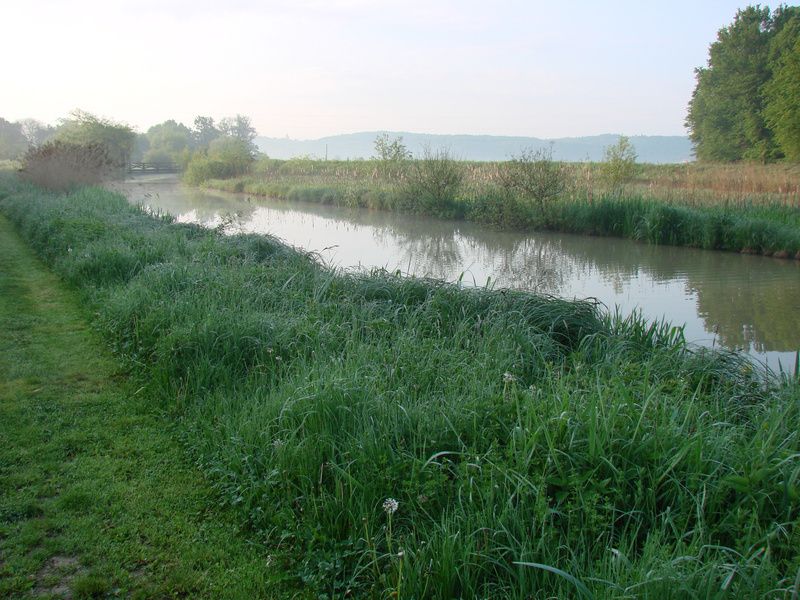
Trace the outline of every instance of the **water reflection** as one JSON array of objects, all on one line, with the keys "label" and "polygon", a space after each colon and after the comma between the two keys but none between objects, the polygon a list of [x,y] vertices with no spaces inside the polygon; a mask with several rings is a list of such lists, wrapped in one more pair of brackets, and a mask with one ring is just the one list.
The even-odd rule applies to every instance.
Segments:
[{"label": "water reflection", "polygon": [[177,216],[179,220],[215,226],[231,215],[240,231],[272,233],[291,244],[315,251],[328,263],[344,267],[380,267],[453,281],[461,278],[467,284],[526,289],[571,298],[595,297],[611,308],[618,305],[623,312],[640,309],[646,317],[685,325],[687,338],[697,343],[744,349],[773,365],[794,365],[794,353],[800,346],[800,264],[792,261],[682,248],[649,246],[625,240],[559,234],[502,232],[471,224],[367,210],[352,210],[308,204],[300,204],[185,188],[168,179],[157,181],[131,181],[122,187],[131,200]]}]

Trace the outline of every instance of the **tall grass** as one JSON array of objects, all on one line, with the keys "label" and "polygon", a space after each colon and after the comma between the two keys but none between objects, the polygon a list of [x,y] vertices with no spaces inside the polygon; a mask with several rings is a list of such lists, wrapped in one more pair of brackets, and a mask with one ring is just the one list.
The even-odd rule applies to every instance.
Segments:
[{"label": "tall grass", "polygon": [[32,187],[3,185],[0,207],[50,266],[83,292],[97,319],[97,326],[181,424],[185,443],[215,484],[222,500],[235,506],[255,539],[292,550],[296,559],[284,565],[287,574],[322,597],[478,598],[593,597],[601,598],[792,597],[800,584],[800,386],[788,377],[764,381],[741,355],[688,350],[679,329],[606,313],[590,302],[570,302],[518,292],[471,289],[386,273],[334,272],[267,236],[227,235],[146,215],[110,192],[88,188],[66,196],[48,195]]},{"label": "tall grass", "polygon": [[437,174],[423,181],[418,174],[427,163],[423,158],[394,171],[391,178],[385,178],[378,161],[329,162],[305,160],[257,162],[252,174],[241,178],[208,180],[204,185],[229,191],[334,205],[421,213],[440,217],[464,219],[506,228],[537,228],[595,235],[627,237],[649,243],[679,245],[800,259],[800,174],[795,167],[776,165],[765,166],[641,165],[636,179],[627,185],[606,189],[594,183],[601,180],[598,164],[558,165],[565,180],[559,197],[535,203],[507,186],[509,163],[469,163],[444,160],[448,175],[458,179],[458,185],[442,187],[433,184],[445,180]]}]

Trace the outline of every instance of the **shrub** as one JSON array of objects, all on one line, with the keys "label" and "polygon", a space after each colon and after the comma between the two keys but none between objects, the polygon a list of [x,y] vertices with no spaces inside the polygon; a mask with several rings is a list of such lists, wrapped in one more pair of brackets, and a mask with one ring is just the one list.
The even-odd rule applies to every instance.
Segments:
[{"label": "shrub", "polygon": [[65,190],[76,186],[97,184],[118,173],[119,169],[105,144],[100,143],[76,144],[60,141],[50,141],[38,147],[31,147],[25,154],[22,160],[21,177],[35,184],[53,190]]},{"label": "shrub", "polygon": [[377,136],[374,143],[379,172],[384,179],[394,180],[403,177],[408,161],[412,158],[412,154],[403,143],[402,135],[390,140],[388,133],[382,133]]},{"label": "shrub", "polygon": [[552,149],[541,148],[537,150],[525,149],[518,155],[512,157],[511,161],[503,164],[499,174],[503,187],[509,195],[517,194],[524,204],[537,206],[540,213],[544,213],[546,203],[558,197],[567,189],[567,174],[563,165],[552,160]]},{"label": "shrub", "polygon": [[636,171],[636,163],[637,155],[634,147],[627,136],[621,136],[616,144],[606,147],[605,152],[605,159],[601,166],[601,174],[604,181],[609,188],[615,189],[632,180]]},{"label": "shrub", "polygon": [[249,172],[254,160],[247,143],[236,138],[224,137],[212,141],[207,152],[196,152],[188,162],[184,178],[188,183],[196,185],[211,179],[225,179],[246,174]]},{"label": "shrub", "polygon": [[443,216],[456,216],[458,212],[456,198],[462,186],[464,179],[464,173],[460,165],[452,157],[449,150],[445,149],[433,150],[425,147],[422,158],[415,160],[409,174],[409,180],[405,187],[407,199],[410,205],[421,208],[421,212]]}]

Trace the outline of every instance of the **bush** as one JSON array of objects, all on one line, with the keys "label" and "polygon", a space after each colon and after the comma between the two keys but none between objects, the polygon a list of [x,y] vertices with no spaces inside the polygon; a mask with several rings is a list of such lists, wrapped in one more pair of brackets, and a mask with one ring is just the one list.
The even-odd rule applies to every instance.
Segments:
[{"label": "bush", "polygon": [[21,176],[26,180],[45,188],[53,190],[65,190],[76,186],[98,184],[119,172],[119,169],[105,144],[98,143],[76,144],[59,141],[51,141],[41,146],[29,148],[22,160]]},{"label": "bush", "polygon": [[236,138],[224,137],[212,141],[207,152],[196,152],[188,162],[184,177],[187,183],[196,185],[211,179],[225,179],[248,174],[254,161],[247,143]]},{"label": "bush", "polygon": [[413,162],[409,175],[409,180],[405,187],[406,199],[410,206],[420,208],[424,213],[450,217],[458,216],[459,211],[456,198],[462,186],[464,178],[464,173],[461,167],[453,158],[448,149],[441,149],[434,151],[429,148],[425,148],[422,158]]},{"label": "bush", "polygon": [[546,203],[558,197],[567,189],[567,175],[564,166],[552,160],[552,149],[541,149],[537,150],[529,149],[523,150],[518,156],[514,156],[508,163],[504,163],[500,172],[500,178],[503,186],[509,195],[518,195],[525,204],[537,206],[540,213],[544,213]]},{"label": "bush", "polygon": [[634,147],[627,136],[620,136],[618,142],[611,146],[606,147],[605,152],[605,160],[601,166],[601,174],[604,181],[608,187],[614,189],[619,187],[632,180],[635,175],[637,154]]},{"label": "bush", "polygon": [[408,161],[412,158],[412,154],[403,143],[402,135],[390,140],[388,133],[382,133],[377,136],[374,143],[379,172],[384,179],[391,180],[402,178],[404,175]]}]

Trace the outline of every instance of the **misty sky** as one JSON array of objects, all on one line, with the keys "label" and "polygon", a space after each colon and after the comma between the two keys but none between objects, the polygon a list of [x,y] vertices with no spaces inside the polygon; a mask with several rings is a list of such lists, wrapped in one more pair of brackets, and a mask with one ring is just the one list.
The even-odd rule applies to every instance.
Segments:
[{"label": "misty sky", "polygon": [[225,116],[239,112],[250,116],[261,135],[311,138],[338,133],[375,130],[565,137],[605,133],[681,135],[696,66],[706,64],[708,45],[745,3],[728,0],[653,2],[642,0],[550,2],[511,0],[385,0],[136,0],[72,1],[10,0],[2,8],[4,27],[0,41],[3,69],[0,116],[11,120],[32,117],[51,123],[76,108],[124,121],[142,130],[171,117],[189,124],[195,115]]}]

